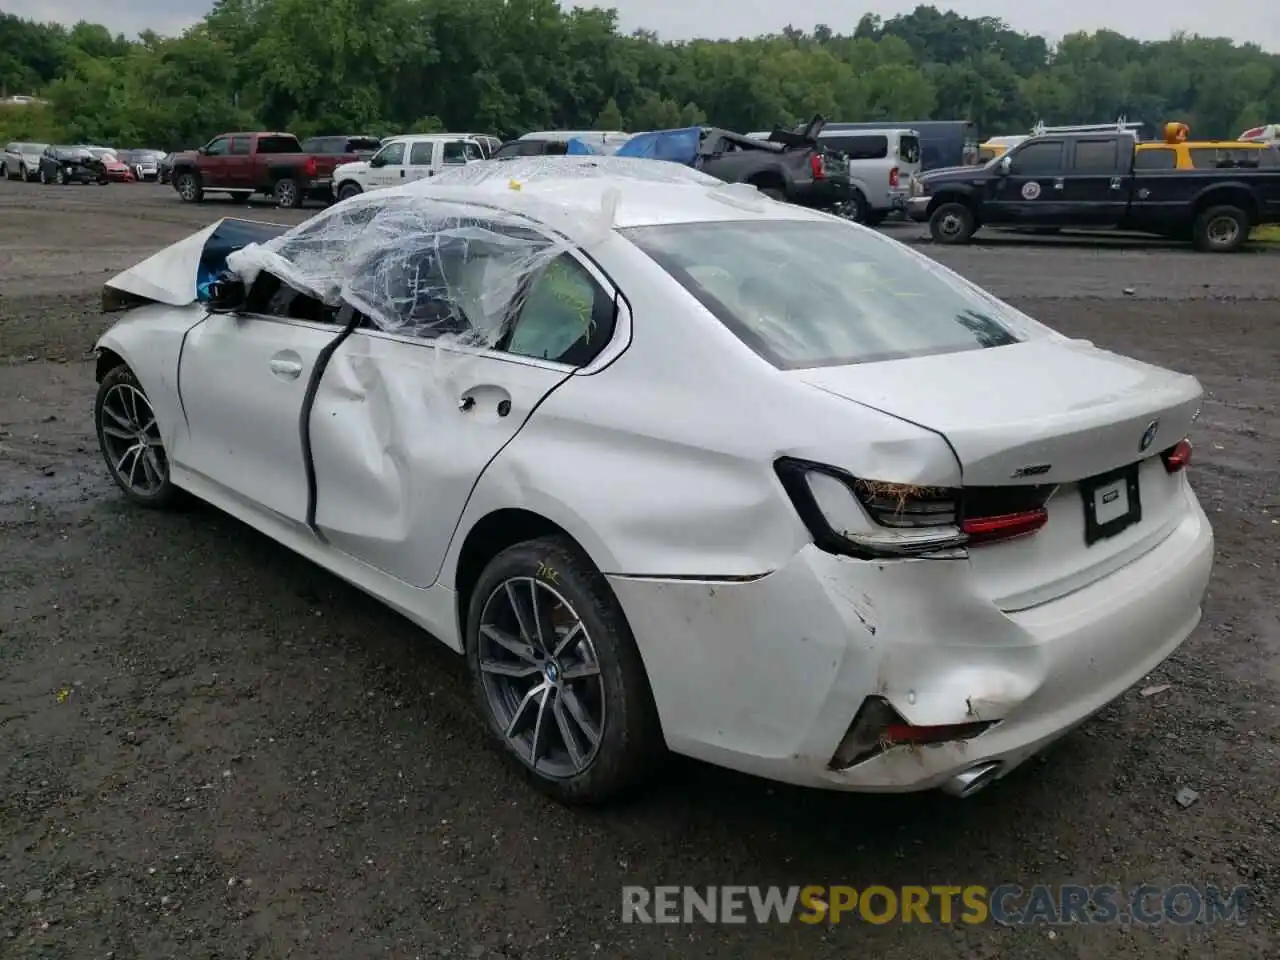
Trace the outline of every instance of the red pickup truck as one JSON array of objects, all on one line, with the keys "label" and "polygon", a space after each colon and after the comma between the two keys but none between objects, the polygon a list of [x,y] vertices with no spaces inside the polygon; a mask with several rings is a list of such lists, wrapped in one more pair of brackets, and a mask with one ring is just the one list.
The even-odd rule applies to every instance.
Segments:
[{"label": "red pickup truck", "polygon": [[[244,200],[257,193],[273,197],[281,207],[299,208],[306,199],[332,200],[332,174],[338,165],[360,159],[364,153],[306,153],[295,135],[279,132],[239,132],[219,135],[198,150],[174,156],[171,181],[183,202],[201,202],[208,191],[226,192]],[[361,149],[374,138],[351,138],[350,142]]]}]

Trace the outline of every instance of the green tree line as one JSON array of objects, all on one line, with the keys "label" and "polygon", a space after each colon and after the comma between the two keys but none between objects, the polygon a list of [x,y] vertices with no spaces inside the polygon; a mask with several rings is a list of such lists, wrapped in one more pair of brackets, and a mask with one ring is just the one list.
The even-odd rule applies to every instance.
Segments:
[{"label": "green tree line", "polygon": [[833,120],[969,119],[986,135],[1026,132],[1038,119],[1050,124],[1109,121],[1120,115],[1153,123],[1185,121],[1197,137],[1233,137],[1247,127],[1280,120],[1280,57],[1251,44],[1181,35],[1145,43],[1110,31],[1071,34],[1055,46],[991,18],[967,18],[926,5],[889,20],[866,14],[846,34],[826,25],[754,38],[663,43],[653,32],[621,33],[613,9],[562,9],[554,0],[219,0],[207,18],[177,38],[145,33],[133,41],[89,22],[66,28],[0,14],[0,89],[40,95],[49,106],[9,108],[0,117],[0,137],[178,147],[195,146],[226,129],[288,129],[298,134],[419,132],[442,129],[511,135],[537,128],[653,129],[707,122],[745,132],[822,114]]}]

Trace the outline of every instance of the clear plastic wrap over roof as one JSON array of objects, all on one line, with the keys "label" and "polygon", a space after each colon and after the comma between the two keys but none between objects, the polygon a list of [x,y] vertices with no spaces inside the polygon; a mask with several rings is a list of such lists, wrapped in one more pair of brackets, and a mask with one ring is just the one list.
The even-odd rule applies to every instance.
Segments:
[{"label": "clear plastic wrap over roof", "polygon": [[720,181],[676,164],[589,156],[561,156],[478,162],[405,187],[365,193],[334,205],[312,219],[263,244],[250,245],[228,256],[228,267],[249,285],[262,270],[333,307],[347,303],[384,330],[429,337],[447,336],[453,341],[480,347],[500,340],[534,276],[550,273],[546,285],[588,324],[592,307],[572,282],[556,283],[567,251],[611,236],[617,192],[581,189],[584,179],[619,178],[668,183],[719,185]]}]

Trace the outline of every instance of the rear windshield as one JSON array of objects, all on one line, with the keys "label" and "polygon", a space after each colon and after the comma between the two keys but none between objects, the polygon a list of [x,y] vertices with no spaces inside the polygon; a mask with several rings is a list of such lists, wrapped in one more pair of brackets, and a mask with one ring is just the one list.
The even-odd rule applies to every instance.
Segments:
[{"label": "rear windshield", "polygon": [[257,153],[262,154],[272,154],[295,153],[301,152],[301,147],[296,138],[285,136],[262,136],[257,139]]},{"label": "rear windshield", "polygon": [[1025,339],[1029,323],[1023,315],[893,240],[842,222],[766,220],[676,224],[627,228],[619,231],[653,259],[747,345],[778,368],[791,369],[860,363],[1003,346]]},{"label": "rear windshield", "polygon": [[913,135],[902,135],[900,138],[898,156],[901,161],[908,164],[919,163],[921,155],[919,138]]}]

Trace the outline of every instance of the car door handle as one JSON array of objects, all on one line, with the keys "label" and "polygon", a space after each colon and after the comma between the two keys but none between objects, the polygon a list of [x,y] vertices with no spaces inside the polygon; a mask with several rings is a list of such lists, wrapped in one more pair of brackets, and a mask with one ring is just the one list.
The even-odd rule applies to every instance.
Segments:
[{"label": "car door handle", "polygon": [[270,361],[270,368],[273,373],[281,377],[288,379],[296,379],[302,371],[302,364],[297,361],[279,358],[275,358]]},{"label": "car door handle", "polygon": [[1053,186],[1055,190],[1060,190],[1064,189],[1064,179],[1055,179]]}]

